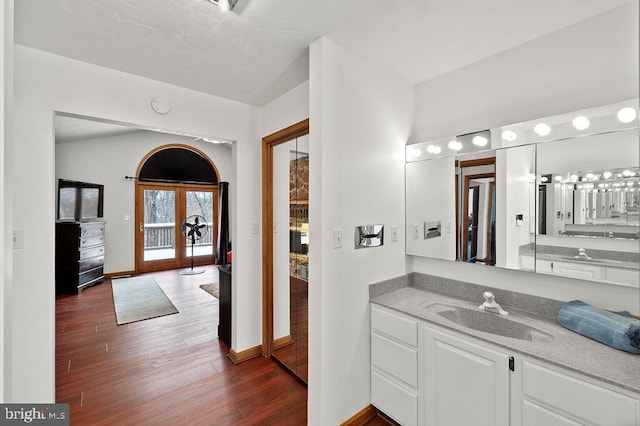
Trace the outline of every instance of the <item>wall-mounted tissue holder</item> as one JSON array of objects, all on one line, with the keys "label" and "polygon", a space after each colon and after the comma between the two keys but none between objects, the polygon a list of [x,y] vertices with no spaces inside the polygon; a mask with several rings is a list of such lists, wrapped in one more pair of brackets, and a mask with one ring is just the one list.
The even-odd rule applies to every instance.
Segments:
[{"label": "wall-mounted tissue holder", "polygon": [[437,237],[441,236],[441,221],[435,221],[431,222],[425,222],[424,225],[424,239],[434,238]]},{"label": "wall-mounted tissue holder", "polygon": [[361,225],[355,227],[355,249],[383,246],[383,225]]}]

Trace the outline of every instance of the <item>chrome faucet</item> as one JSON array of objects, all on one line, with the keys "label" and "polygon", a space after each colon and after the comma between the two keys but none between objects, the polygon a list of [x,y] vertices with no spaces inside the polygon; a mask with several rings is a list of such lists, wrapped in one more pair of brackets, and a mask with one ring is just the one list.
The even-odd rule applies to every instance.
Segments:
[{"label": "chrome faucet", "polygon": [[590,260],[591,260],[591,257],[587,255],[586,250],[582,248],[579,248],[578,251],[578,255],[574,257],[576,258]]},{"label": "chrome faucet", "polygon": [[486,290],[483,294],[485,301],[482,305],[479,306],[479,309],[484,310],[488,312],[495,313],[502,315],[508,315],[508,312],[502,309],[500,305],[496,301],[495,303],[495,298],[494,294]]}]

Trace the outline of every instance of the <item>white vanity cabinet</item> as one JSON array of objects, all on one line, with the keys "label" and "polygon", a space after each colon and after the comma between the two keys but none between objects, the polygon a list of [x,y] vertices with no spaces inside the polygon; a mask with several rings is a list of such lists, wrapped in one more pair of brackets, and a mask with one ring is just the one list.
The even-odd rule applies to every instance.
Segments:
[{"label": "white vanity cabinet", "polygon": [[597,425],[610,426],[640,426],[640,394],[632,392],[592,378],[433,324],[372,303],[371,311],[371,404],[403,425],[454,426],[464,425],[515,426]]},{"label": "white vanity cabinet", "polygon": [[590,425],[635,426],[640,425],[640,396],[601,382],[521,355],[517,360],[512,380],[511,406],[513,425],[530,426],[544,425],[549,426]]},{"label": "white vanity cabinet", "polygon": [[418,425],[418,321],[411,317],[371,304],[371,401],[374,406],[401,424],[406,425]]},{"label": "white vanity cabinet", "polygon": [[509,356],[503,352],[472,342],[468,339],[455,336],[425,324],[423,328],[424,359],[423,363],[424,402],[425,424],[443,426],[473,425],[478,426],[509,426],[509,383],[510,379]]}]

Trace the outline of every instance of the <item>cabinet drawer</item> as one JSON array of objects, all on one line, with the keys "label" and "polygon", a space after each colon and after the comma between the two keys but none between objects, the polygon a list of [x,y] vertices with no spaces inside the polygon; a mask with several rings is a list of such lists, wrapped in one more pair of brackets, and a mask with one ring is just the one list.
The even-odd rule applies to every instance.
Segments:
[{"label": "cabinet drawer", "polygon": [[83,261],[84,260],[99,256],[103,256],[104,254],[104,247],[105,246],[101,245],[100,246],[96,246],[89,248],[81,250],[80,249],[79,256],[79,260]]},{"label": "cabinet drawer", "polygon": [[99,245],[103,245],[104,243],[104,236],[102,235],[90,235],[92,236],[82,237],[80,238],[79,247],[81,248],[94,246]]},{"label": "cabinet drawer", "polygon": [[371,362],[372,366],[379,368],[413,387],[417,387],[417,379],[418,375],[417,368],[418,364],[417,359],[417,350],[406,347],[376,333],[371,333]]},{"label": "cabinet drawer", "polygon": [[377,408],[403,425],[417,425],[418,398],[416,394],[400,386],[389,379],[375,372],[371,372],[371,403]]},{"label": "cabinet drawer", "polygon": [[522,426],[538,426],[542,425],[547,426],[580,426],[580,424],[558,414],[527,401],[524,400],[522,410],[523,417]]},{"label": "cabinet drawer", "polygon": [[104,234],[104,223],[84,223],[80,225],[81,230],[80,231],[81,237],[89,236],[102,235]]},{"label": "cabinet drawer", "polygon": [[399,314],[393,313],[376,306],[372,304],[371,311],[371,328],[380,333],[391,337],[399,341],[414,347],[417,347],[417,321],[404,317]]},{"label": "cabinet drawer", "polygon": [[99,256],[91,258],[79,262],[79,272],[83,272],[88,271],[95,268],[100,267],[104,265],[104,256]]},{"label": "cabinet drawer", "polygon": [[78,279],[79,286],[86,284],[98,279],[103,278],[103,268],[99,267],[92,270],[79,274]]},{"label": "cabinet drawer", "polygon": [[545,408],[576,420],[580,423],[607,425],[635,425],[640,424],[640,401],[586,381],[525,361],[523,365],[523,397]]}]

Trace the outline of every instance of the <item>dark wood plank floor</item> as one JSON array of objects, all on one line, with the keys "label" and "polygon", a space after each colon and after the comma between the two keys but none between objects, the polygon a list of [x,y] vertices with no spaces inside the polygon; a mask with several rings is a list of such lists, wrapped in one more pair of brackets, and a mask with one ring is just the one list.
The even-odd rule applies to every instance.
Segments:
[{"label": "dark wood plank floor", "polygon": [[152,274],[180,312],[176,314],[120,326],[116,325],[110,281],[87,289],[79,295],[58,296],[56,300],[56,401],[70,403],[71,425],[158,425],[162,424],[215,425],[306,425],[306,387],[274,361],[261,357],[235,365],[225,356],[229,348],[217,338],[218,301],[198,287],[203,283],[217,281],[217,269],[208,266],[204,274],[191,276],[179,275],[176,270]]}]

